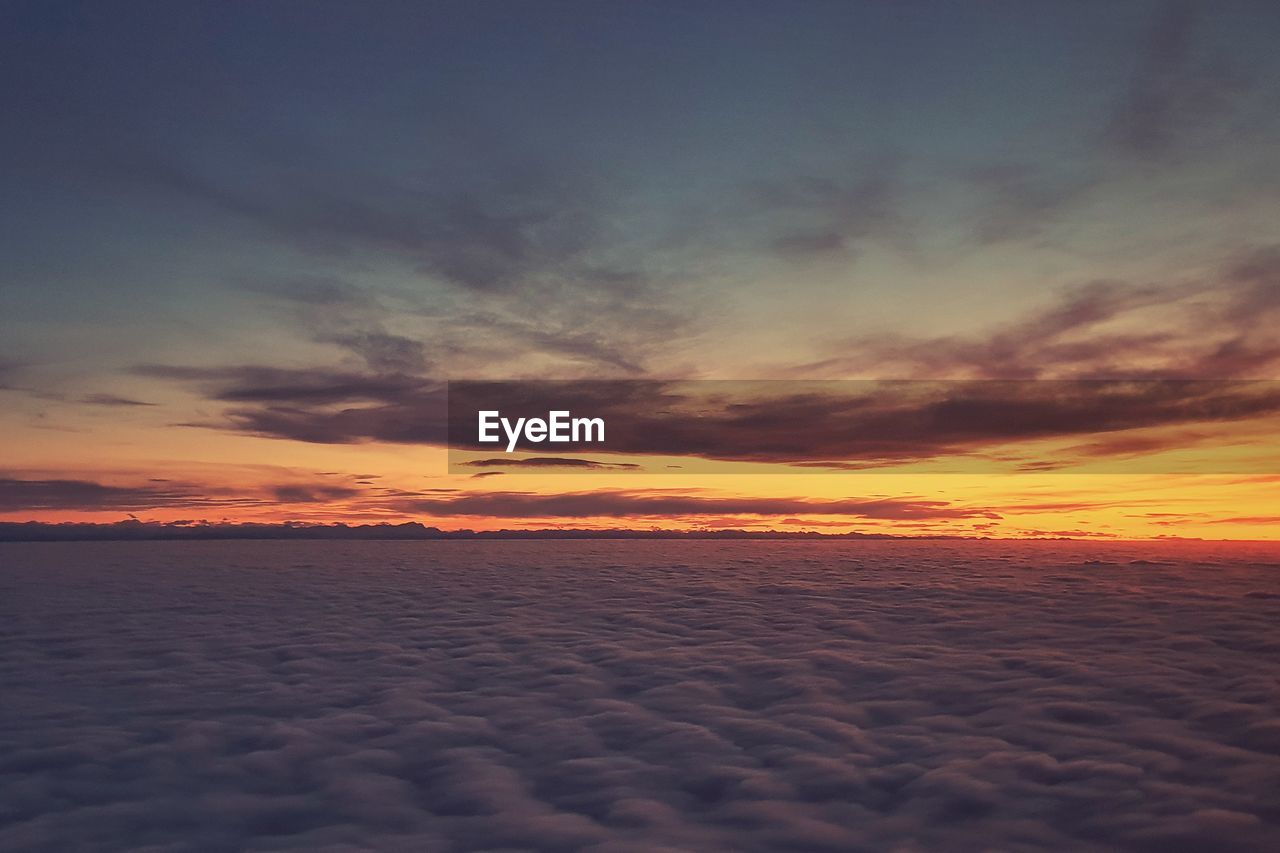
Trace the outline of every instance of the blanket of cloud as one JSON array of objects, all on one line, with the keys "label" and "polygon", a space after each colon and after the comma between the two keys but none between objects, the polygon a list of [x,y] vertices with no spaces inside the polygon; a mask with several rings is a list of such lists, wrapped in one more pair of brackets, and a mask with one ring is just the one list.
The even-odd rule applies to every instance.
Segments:
[{"label": "blanket of cloud", "polygon": [[1015,542],[543,542],[309,542],[3,543],[0,549],[0,848],[6,851],[181,850],[433,851],[996,850],[1274,851],[1280,848],[1280,552],[1274,544]]}]

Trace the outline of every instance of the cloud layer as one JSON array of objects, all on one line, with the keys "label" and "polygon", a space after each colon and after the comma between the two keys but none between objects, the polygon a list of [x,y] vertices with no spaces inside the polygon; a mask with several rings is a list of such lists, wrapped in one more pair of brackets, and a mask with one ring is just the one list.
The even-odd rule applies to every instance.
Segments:
[{"label": "cloud layer", "polygon": [[0,650],[0,850],[42,851],[135,849],[464,851],[481,849],[626,850],[1273,850],[1280,835],[1280,704],[1274,547],[1055,543],[431,543],[328,543],[3,544],[0,610],[6,640]]}]

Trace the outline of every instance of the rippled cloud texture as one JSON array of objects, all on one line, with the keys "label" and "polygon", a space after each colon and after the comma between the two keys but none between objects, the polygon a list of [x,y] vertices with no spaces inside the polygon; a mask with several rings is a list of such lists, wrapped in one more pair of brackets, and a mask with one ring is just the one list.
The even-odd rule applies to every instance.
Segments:
[{"label": "rippled cloud texture", "polygon": [[1,544],[0,647],[0,850],[182,849],[196,837],[202,850],[914,850],[1274,850],[1280,838],[1280,653],[1275,546],[1025,543],[752,543],[327,543]]}]

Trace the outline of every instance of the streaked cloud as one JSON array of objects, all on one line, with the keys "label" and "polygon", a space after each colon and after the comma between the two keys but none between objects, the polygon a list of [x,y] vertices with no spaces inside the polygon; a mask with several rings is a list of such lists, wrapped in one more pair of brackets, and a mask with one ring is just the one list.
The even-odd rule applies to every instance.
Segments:
[{"label": "streaked cloud", "polygon": [[828,516],[836,515],[852,519],[928,520],[937,519],[999,518],[997,514],[987,510],[954,506],[944,501],[916,499],[864,499],[824,500],[800,498],[756,498],[712,497],[617,490],[601,490],[556,494],[525,492],[502,492],[470,493],[405,501],[402,508],[442,517],[467,516],[510,518],[546,518],[736,516],[742,515],[781,516],[805,515]]},{"label": "streaked cloud", "polygon": [[984,334],[917,337],[888,333],[836,342],[824,359],[785,367],[787,374],[803,377],[842,375],[918,377],[934,379],[947,376],[991,379],[1171,377],[1221,379],[1277,376],[1280,347],[1270,329],[1280,320],[1280,263],[1275,246],[1243,248],[1205,277],[1160,284],[1101,280],[1066,289],[1045,307]]},{"label": "streaked cloud", "polygon": [[460,464],[466,467],[489,468],[571,468],[599,470],[634,470],[640,468],[639,464],[602,462],[584,459],[549,456],[534,456],[536,457],[494,458],[471,460]]},{"label": "streaked cloud", "polygon": [[1195,42],[1197,20],[1204,7],[1184,0],[1173,0],[1164,4],[1144,40],[1133,77],[1123,98],[1113,113],[1108,130],[1108,140],[1122,153],[1143,159],[1157,160],[1176,154],[1183,145],[1211,138],[1231,116],[1231,109],[1248,84],[1241,71],[1224,55],[1204,55]]}]

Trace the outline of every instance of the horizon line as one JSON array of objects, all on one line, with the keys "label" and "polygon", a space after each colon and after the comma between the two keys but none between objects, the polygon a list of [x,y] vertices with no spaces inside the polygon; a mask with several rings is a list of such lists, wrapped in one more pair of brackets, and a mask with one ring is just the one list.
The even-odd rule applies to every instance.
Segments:
[{"label": "horizon line", "polygon": [[117,541],[193,541],[272,540],[425,541],[594,539],[721,540],[870,540],[1143,542],[1176,541],[1220,542],[1275,542],[1267,539],[1207,539],[1203,537],[1169,535],[1156,537],[1006,536],[948,534],[903,534],[851,531],[841,532],[727,529],[555,528],[442,529],[416,521],[363,523],[331,522],[165,522],[131,519],[112,522],[88,522],[0,521],[0,542]]}]

